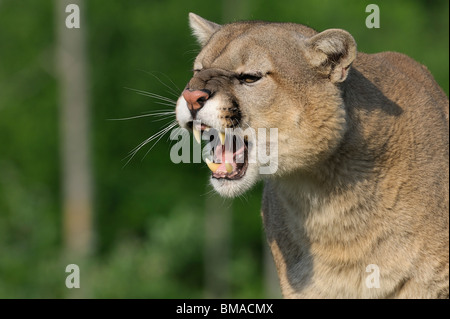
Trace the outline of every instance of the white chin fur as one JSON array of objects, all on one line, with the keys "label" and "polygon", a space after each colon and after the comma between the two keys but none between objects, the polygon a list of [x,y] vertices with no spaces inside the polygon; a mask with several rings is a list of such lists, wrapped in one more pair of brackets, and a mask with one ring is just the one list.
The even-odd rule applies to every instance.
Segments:
[{"label": "white chin fur", "polygon": [[244,193],[250,189],[259,179],[258,166],[255,164],[249,164],[247,170],[245,174],[242,178],[237,180],[217,179],[211,177],[210,180],[211,184],[216,192],[221,196],[231,198],[236,197]]}]

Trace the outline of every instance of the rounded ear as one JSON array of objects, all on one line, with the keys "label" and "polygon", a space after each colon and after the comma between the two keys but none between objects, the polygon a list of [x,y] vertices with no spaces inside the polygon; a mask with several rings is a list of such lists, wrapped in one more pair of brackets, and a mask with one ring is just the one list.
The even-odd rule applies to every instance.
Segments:
[{"label": "rounded ear", "polygon": [[333,83],[342,82],[346,79],[351,64],[356,57],[356,43],[353,37],[347,31],[339,29],[328,29],[305,40],[306,46],[306,57],[312,66],[316,68],[319,72],[327,76]]},{"label": "rounded ear", "polygon": [[198,42],[202,46],[206,45],[206,44],[214,33],[222,27],[220,25],[213,22],[207,20],[193,13],[189,13],[189,23],[194,36],[196,37]]}]

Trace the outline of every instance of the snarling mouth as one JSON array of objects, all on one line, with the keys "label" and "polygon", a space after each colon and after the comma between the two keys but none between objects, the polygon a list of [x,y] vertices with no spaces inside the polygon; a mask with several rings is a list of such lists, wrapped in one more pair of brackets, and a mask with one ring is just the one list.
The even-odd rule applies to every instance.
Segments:
[{"label": "snarling mouth", "polygon": [[198,125],[188,123],[192,125],[193,134],[197,142],[200,143],[202,139],[209,140],[209,153],[204,159],[208,167],[212,172],[212,177],[216,179],[221,179],[236,180],[241,178],[245,175],[248,165],[248,147],[249,143],[246,137],[243,137],[233,134],[227,130],[223,132],[204,124]]}]

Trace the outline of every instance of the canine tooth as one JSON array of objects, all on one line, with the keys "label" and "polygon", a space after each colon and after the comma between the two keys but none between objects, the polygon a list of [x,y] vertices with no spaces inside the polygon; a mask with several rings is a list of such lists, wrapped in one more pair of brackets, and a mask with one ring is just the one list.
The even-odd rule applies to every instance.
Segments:
[{"label": "canine tooth", "polygon": [[196,141],[200,144],[201,144],[201,131],[198,129],[194,127],[193,128],[193,134],[194,136]]},{"label": "canine tooth", "polygon": [[208,167],[213,173],[217,171],[217,170],[220,165],[221,164],[214,163],[207,158],[205,158],[205,161]]},{"label": "canine tooth", "polygon": [[225,162],[226,171],[229,173],[231,173],[233,170],[233,166],[229,163]]},{"label": "canine tooth", "polygon": [[210,131],[210,127],[205,127],[204,130],[205,132],[209,132]]},{"label": "canine tooth", "polygon": [[222,145],[226,144],[225,143],[225,133],[221,132],[219,132],[219,138],[221,142]]}]

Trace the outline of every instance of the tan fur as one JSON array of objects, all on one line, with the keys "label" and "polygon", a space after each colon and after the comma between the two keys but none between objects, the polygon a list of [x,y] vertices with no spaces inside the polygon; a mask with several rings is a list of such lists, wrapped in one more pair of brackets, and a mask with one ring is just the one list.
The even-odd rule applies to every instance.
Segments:
[{"label": "tan fur", "polygon": [[[356,45],[350,34],[342,30],[329,30],[319,33],[303,25],[259,22],[243,22],[219,26],[191,14],[191,26],[204,46],[193,67],[199,70],[190,82],[197,90],[216,83],[213,87],[217,101],[223,105],[223,112],[232,112],[231,101],[238,101],[241,123],[253,127],[279,128],[278,172],[265,178],[262,213],[266,233],[277,267],[283,295],[287,298],[448,298],[449,292],[449,152],[448,99],[426,68],[408,57],[398,53],[388,52],[373,54],[356,53]],[[251,186],[255,170],[249,168],[246,185],[236,190],[231,182],[213,184],[220,194],[233,196]],[[265,77],[250,86],[237,85],[227,73],[261,72]],[[366,266],[376,264],[380,270],[380,288],[368,288]],[[221,127],[231,127],[227,117],[222,118]]]}]

